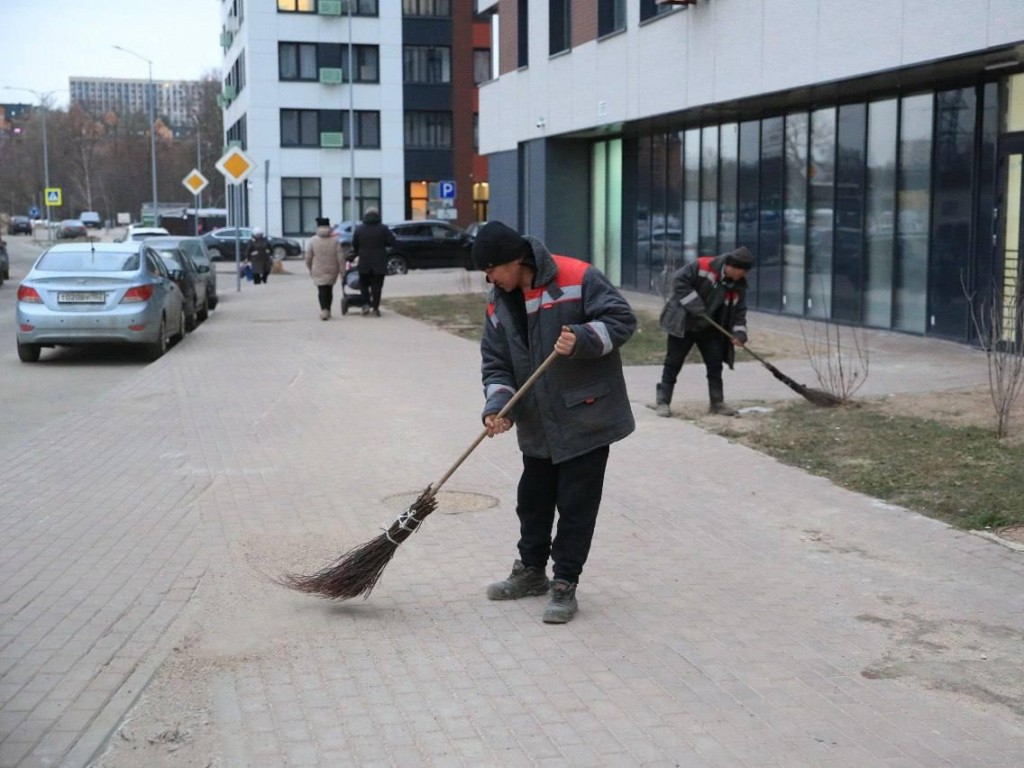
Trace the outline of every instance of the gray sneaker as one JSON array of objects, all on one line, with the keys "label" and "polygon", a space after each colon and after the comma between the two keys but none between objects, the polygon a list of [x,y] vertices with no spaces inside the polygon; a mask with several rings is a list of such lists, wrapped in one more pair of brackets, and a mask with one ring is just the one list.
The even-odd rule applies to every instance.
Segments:
[{"label": "gray sneaker", "polygon": [[558,624],[569,622],[574,616],[579,608],[575,595],[576,585],[561,579],[554,579],[551,583],[551,598],[543,613],[543,622]]},{"label": "gray sneaker", "polygon": [[534,566],[528,567],[523,565],[520,560],[516,560],[513,565],[512,571],[507,579],[490,584],[487,589],[487,597],[492,600],[504,600],[517,599],[528,596],[534,596],[547,594],[549,590],[549,583],[544,568]]}]

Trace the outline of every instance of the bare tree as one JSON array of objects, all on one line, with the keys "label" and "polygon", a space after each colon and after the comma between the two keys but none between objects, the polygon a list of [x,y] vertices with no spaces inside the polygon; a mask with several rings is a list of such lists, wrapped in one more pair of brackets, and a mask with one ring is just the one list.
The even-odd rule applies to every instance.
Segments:
[{"label": "bare tree", "polygon": [[979,300],[964,287],[964,293],[969,303],[971,320],[979,342],[987,356],[989,389],[996,415],[996,432],[998,439],[1008,435],[1011,411],[1024,385],[1024,302],[1022,298],[1023,281],[1018,277],[1012,289],[1007,291],[1000,303],[998,286],[994,285],[989,299]]},{"label": "bare tree", "polygon": [[810,334],[805,325],[800,325],[806,353],[821,389],[844,402],[848,402],[868,379],[870,357],[864,329],[856,327],[845,327],[831,320],[814,323]]}]

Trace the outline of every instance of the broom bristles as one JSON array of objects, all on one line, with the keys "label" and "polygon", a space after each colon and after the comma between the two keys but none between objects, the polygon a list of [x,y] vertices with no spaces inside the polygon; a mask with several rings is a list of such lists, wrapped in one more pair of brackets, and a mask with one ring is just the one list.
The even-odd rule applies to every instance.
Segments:
[{"label": "broom bristles", "polygon": [[373,539],[348,551],[331,564],[311,575],[285,574],[277,582],[290,589],[331,599],[344,600],[359,596],[368,597],[400,544],[415,532],[424,519],[436,509],[437,503],[432,485],[428,487],[392,524],[386,531]]}]

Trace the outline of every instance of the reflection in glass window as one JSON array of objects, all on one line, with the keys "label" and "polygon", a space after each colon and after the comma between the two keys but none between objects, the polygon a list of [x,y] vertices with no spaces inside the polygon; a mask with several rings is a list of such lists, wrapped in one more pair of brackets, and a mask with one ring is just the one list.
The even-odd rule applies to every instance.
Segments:
[{"label": "reflection in glass window", "polygon": [[784,136],[784,119],[780,117],[763,119],[761,129],[761,159],[759,231],[756,278],[758,307],[774,310],[779,309],[781,304],[781,252]]},{"label": "reflection in glass window", "polygon": [[342,217],[343,221],[359,221],[366,210],[372,207],[381,210],[381,184],[380,179],[372,178],[355,178],[355,204],[353,209],[351,189],[351,180],[346,177],[342,181],[343,210]]},{"label": "reflection in glass window", "polygon": [[684,196],[683,211],[684,232],[683,241],[684,259],[687,263],[696,260],[699,229],[700,190],[699,186],[700,174],[700,129],[690,129],[684,133],[683,171],[684,179],[683,192]]},{"label": "reflection in glass window", "polygon": [[[756,257],[758,245],[759,168],[760,158],[760,121],[754,120],[740,124],[740,141],[739,158],[737,245],[747,247]],[[752,290],[755,285],[757,269],[749,272],[747,278]],[[747,300],[751,303],[752,296]]]},{"label": "reflection in glass window", "polygon": [[807,177],[808,163],[809,117],[805,112],[785,116],[785,196],[783,213],[782,298],[782,312],[800,315],[804,313],[807,210]]},{"label": "reflection in glass window", "polygon": [[735,122],[721,126],[719,140],[720,167],[718,221],[718,232],[719,250],[724,253],[735,249],[736,242],[739,126]]},{"label": "reflection in glass window", "polygon": [[862,290],[864,232],[866,129],[866,105],[862,103],[840,106],[837,130],[837,153],[834,257],[833,262],[833,300],[831,318],[859,324],[861,318],[860,306]]},{"label": "reflection in glass window", "polygon": [[891,327],[892,309],[892,283],[895,228],[897,101],[893,99],[870,104],[868,110],[867,172],[866,187],[866,271],[864,305],[864,322],[868,325],[884,328]]},{"label": "reflection in glass window", "polygon": [[895,304],[894,328],[919,333],[926,332],[927,302],[926,298],[931,169],[933,98],[930,93],[902,99],[901,107],[900,158],[897,219],[896,223],[897,257],[895,276]]},{"label": "reflection in glass window", "polygon": [[718,125],[703,127],[701,149],[701,197],[699,251],[701,255],[717,255],[717,241],[718,161]]},{"label": "reflection in glass window", "polygon": [[807,315],[812,317],[829,318],[831,311],[832,263],[833,251],[836,111],[833,107],[812,112],[810,134],[811,143],[810,188],[810,217],[808,232]]}]

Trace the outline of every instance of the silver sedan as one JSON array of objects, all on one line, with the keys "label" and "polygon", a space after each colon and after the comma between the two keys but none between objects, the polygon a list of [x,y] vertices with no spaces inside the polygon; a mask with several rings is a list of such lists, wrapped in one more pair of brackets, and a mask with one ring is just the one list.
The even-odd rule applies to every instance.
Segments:
[{"label": "silver sedan", "polygon": [[163,355],[170,343],[181,339],[185,333],[185,311],[182,294],[156,252],[143,242],[116,243],[84,242],[54,245],[42,253],[17,290],[17,345],[20,361],[38,362],[41,347],[110,343],[140,345],[147,357],[153,361]]}]

